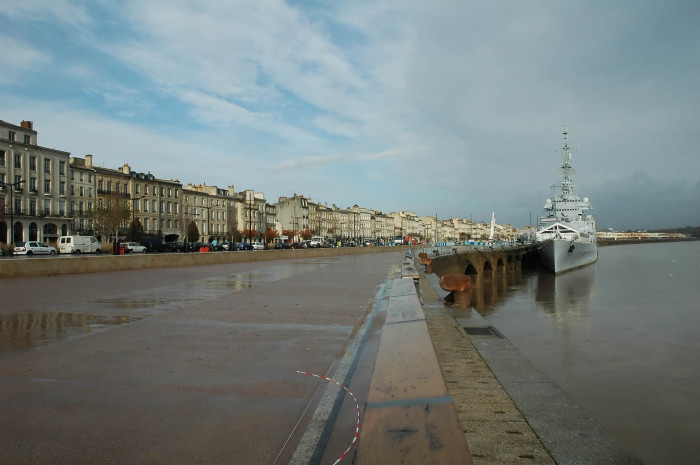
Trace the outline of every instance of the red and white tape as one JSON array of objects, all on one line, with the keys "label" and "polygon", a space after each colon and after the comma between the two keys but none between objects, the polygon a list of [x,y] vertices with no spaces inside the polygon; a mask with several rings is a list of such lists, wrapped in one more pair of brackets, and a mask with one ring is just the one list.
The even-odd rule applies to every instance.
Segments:
[{"label": "red and white tape", "polygon": [[299,373],[319,378],[323,380],[328,381],[334,383],[344,389],[352,398],[356,404],[357,420],[356,424],[356,428],[353,439],[349,446],[333,464],[333,465],[337,465],[347,454],[352,448],[358,439],[360,426],[360,411],[359,404],[354,394],[350,391],[342,384],[331,378],[326,377],[322,375],[318,375],[313,373],[296,370],[298,374]]}]

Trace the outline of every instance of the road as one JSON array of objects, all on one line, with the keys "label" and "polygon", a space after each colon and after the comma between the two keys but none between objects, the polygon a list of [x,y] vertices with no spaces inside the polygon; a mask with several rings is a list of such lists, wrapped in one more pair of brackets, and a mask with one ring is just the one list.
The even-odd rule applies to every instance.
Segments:
[{"label": "road", "polygon": [[[296,370],[328,375],[335,372],[350,346],[358,348],[348,386],[360,400],[368,388],[382,315],[376,312],[383,283],[403,257],[402,251],[376,254],[190,267],[0,280],[0,389],[0,463],[75,464],[168,463],[172,464],[221,463],[271,464],[288,462],[322,396],[335,395],[320,379],[300,374]],[[313,452],[316,463],[330,463],[346,449],[354,430],[354,411],[343,402],[335,428]],[[375,313],[367,318],[374,303]]]}]

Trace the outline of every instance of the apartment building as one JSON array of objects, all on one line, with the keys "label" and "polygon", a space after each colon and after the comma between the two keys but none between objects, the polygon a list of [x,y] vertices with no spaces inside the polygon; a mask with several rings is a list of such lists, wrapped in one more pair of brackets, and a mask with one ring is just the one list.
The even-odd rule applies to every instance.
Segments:
[{"label": "apartment building", "polygon": [[230,216],[240,209],[233,205],[240,202],[235,198],[232,185],[227,189],[223,189],[213,186],[189,184],[183,187],[183,198],[182,203],[183,217],[197,224],[200,235],[200,241],[207,242],[230,240],[232,236],[233,221]]},{"label": "apartment building", "polygon": [[234,195],[234,199],[236,203],[231,207],[236,216],[233,224],[237,225],[236,231],[242,233],[244,240],[263,241],[263,235],[267,229],[276,229],[278,220],[278,210],[277,205],[269,204],[266,199],[263,193],[257,192],[253,190],[245,190]]},{"label": "apartment building", "polygon": [[36,240],[55,245],[59,236],[67,233],[71,224],[67,209],[70,201],[68,167],[70,160],[70,153],[37,145],[38,133],[34,129],[32,121],[22,121],[19,126],[0,120],[0,242],[7,244],[22,241]]},{"label": "apartment building", "polygon": [[92,213],[94,209],[95,195],[95,171],[92,166],[92,155],[86,155],[86,158],[71,157],[69,166],[70,198],[70,203],[69,214],[71,218],[70,228],[70,234],[89,235],[94,235]]},{"label": "apartment building", "polygon": [[[296,193],[291,197],[279,197],[278,201],[275,205],[277,210],[277,220],[279,223],[280,232],[286,230],[294,231],[295,235],[299,237],[301,232],[307,229],[311,229],[310,222],[310,199]],[[298,237],[294,240],[300,240]]]}]

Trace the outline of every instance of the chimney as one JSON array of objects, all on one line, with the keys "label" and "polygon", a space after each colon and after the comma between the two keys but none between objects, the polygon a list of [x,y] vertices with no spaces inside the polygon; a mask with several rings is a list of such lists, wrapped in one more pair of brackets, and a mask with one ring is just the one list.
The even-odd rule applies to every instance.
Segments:
[{"label": "chimney", "polygon": [[125,163],[122,168],[121,172],[128,175],[131,174],[131,169],[128,163]]},{"label": "chimney", "polygon": [[85,155],[85,166],[89,168],[92,168],[92,158],[93,158],[92,154],[89,154]]},{"label": "chimney", "polygon": [[29,121],[23,120],[21,123],[21,127],[26,129],[33,130],[33,121]]}]

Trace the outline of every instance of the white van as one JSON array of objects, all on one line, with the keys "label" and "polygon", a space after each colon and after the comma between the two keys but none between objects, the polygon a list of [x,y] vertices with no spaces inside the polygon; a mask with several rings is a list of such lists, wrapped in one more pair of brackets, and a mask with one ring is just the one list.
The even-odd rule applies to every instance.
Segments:
[{"label": "white van", "polygon": [[319,236],[313,236],[310,241],[310,245],[309,246],[313,248],[321,248],[323,245],[324,241],[323,237]]},{"label": "white van", "polygon": [[77,254],[84,253],[93,253],[100,254],[102,249],[101,245],[94,236],[61,236],[59,240],[59,253],[73,253]]}]

